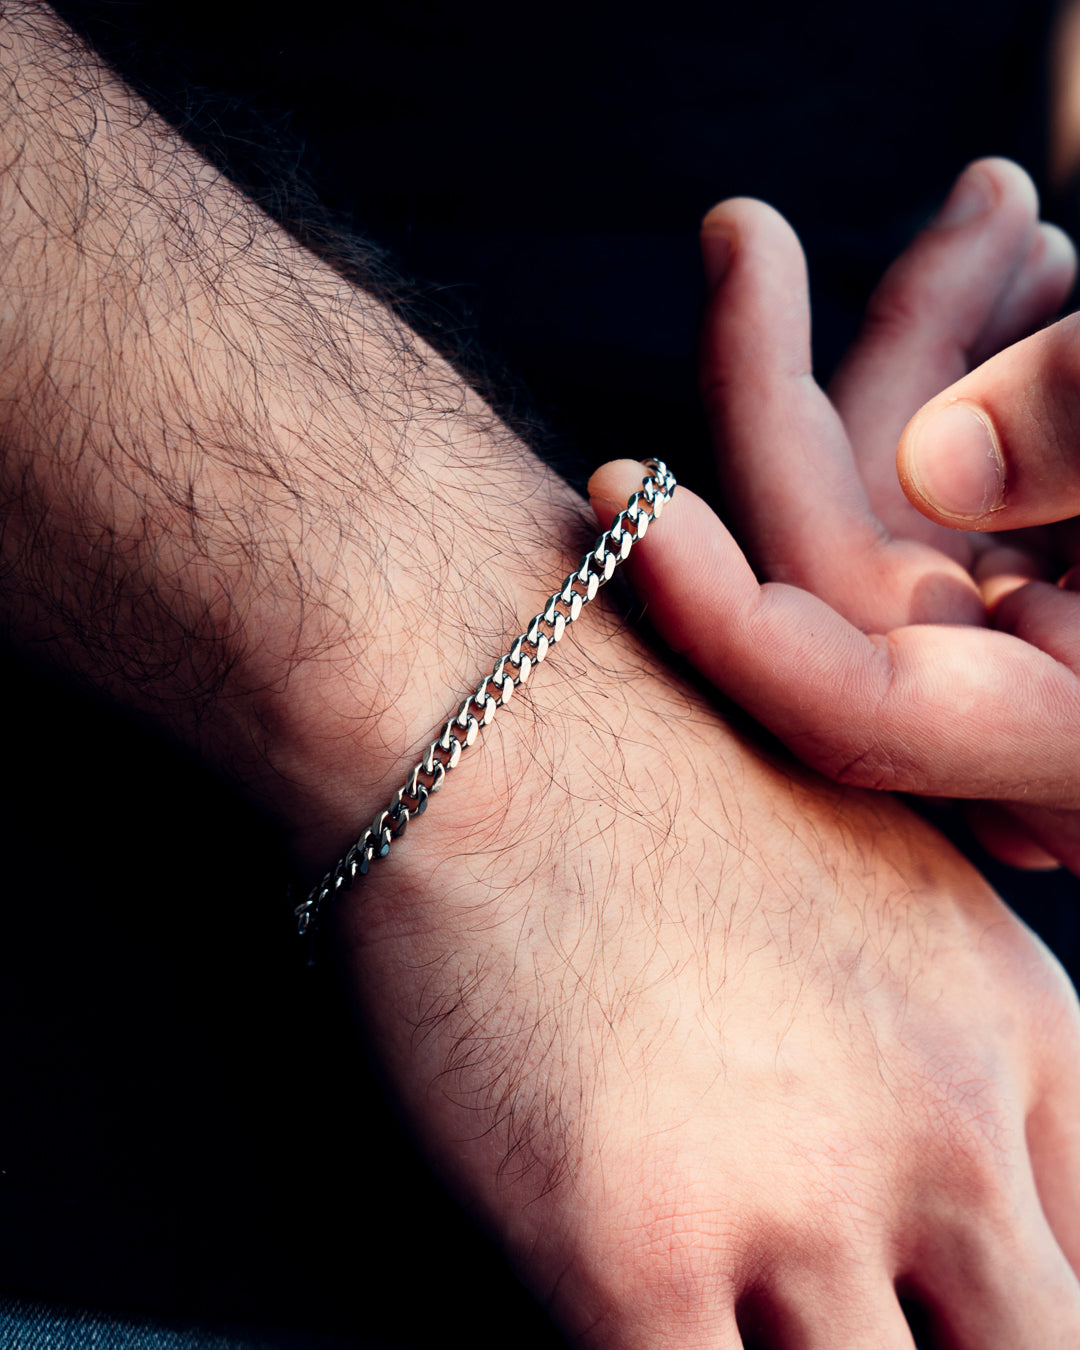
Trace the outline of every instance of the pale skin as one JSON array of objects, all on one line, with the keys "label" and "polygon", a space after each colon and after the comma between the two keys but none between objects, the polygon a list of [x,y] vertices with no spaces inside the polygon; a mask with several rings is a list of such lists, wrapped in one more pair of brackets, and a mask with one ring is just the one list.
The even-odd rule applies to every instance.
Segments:
[{"label": "pale skin", "polygon": [[[939,1344],[961,1350],[1074,1346],[1080,1339],[1080,1032],[1075,1001],[1057,965],[957,854],[891,798],[841,789],[761,753],[672,675],[601,600],[460,765],[430,809],[330,921],[343,976],[393,1089],[446,1181],[494,1232],[572,1342],[590,1347],[911,1349],[896,1290],[924,1304]],[[381,308],[297,246],[184,147],[37,7],[9,6],[0,22],[0,425],[5,617],[26,651],[168,729],[278,818],[301,865],[321,871],[387,799],[435,728],[566,572],[590,537],[582,503],[515,441],[453,371]]]},{"label": "pale skin", "polygon": [[[938,219],[893,267],[871,302],[864,334],[824,395],[810,376],[806,290],[801,251],[786,223],[758,202],[723,203],[706,219],[702,245],[714,275],[702,350],[703,389],[713,418],[722,482],[730,484],[746,550],[764,580],[761,585],[732,537],[705,503],[684,492],[674,505],[666,537],[644,540],[634,571],[661,633],[811,765],[841,782],[975,800],[972,821],[991,850],[1019,866],[1080,865],[1080,773],[1080,672],[1073,516],[1080,508],[1070,420],[1077,390],[1075,317],[1023,338],[1055,313],[1073,280],[1073,251],[1058,231],[1038,223],[1035,195],[1023,171],[1004,161],[982,161],[961,175],[954,197],[962,219]],[[623,488],[626,466],[604,466],[591,487],[601,514]],[[987,534],[1055,521],[1054,530]],[[975,442],[971,428],[992,427],[991,444]],[[721,275],[718,251],[731,261]]]}]

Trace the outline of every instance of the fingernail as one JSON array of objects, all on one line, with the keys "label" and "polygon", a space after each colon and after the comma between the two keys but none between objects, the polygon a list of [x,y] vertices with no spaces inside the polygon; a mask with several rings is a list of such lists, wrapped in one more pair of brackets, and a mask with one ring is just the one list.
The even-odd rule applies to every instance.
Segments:
[{"label": "fingernail", "polygon": [[935,228],[953,228],[971,221],[988,210],[993,204],[995,197],[991,181],[984,171],[978,168],[969,170],[961,175],[932,223]]},{"label": "fingernail", "polygon": [[914,488],[927,504],[941,514],[956,518],[978,519],[1004,506],[1006,480],[1005,465],[996,434],[988,420],[969,404],[958,401],[933,414],[917,430],[908,461],[908,467]]},{"label": "fingernail", "polygon": [[711,292],[719,286],[727,272],[734,246],[734,234],[729,228],[719,223],[713,224],[707,215],[702,225],[701,238],[701,249],[707,289]]}]

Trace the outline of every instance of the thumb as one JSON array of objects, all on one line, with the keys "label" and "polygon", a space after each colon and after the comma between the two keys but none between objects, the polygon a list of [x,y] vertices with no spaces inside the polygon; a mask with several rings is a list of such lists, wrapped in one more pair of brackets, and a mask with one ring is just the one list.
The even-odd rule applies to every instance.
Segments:
[{"label": "thumb", "polygon": [[897,467],[902,486],[914,505],[936,522],[964,529],[1002,530],[1054,522],[1080,514],[1080,316],[1072,316],[998,354],[925,405],[906,427],[898,448]]}]

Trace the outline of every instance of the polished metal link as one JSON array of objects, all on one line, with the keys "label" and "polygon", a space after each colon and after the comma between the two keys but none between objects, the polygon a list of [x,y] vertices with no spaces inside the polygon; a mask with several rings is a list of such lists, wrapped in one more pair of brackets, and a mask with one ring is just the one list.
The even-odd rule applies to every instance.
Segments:
[{"label": "polished metal link", "polygon": [[301,935],[314,929],[323,904],[352,886],[357,876],[365,875],[373,861],[388,855],[392,843],[403,835],[411,819],[425,813],[429,798],[441,789],[447,772],[457,766],[464,751],[475,743],[481,731],[510,700],[516,687],[526,682],[533,668],[541,663],[629,553],[671,497],[677,482],[665,464],[656,458],[644,463],[647,473],[640,488],[600,537],[511,647],[447,721],[393,797],[388,808],[381,810],[352,846],[293,911]]}]

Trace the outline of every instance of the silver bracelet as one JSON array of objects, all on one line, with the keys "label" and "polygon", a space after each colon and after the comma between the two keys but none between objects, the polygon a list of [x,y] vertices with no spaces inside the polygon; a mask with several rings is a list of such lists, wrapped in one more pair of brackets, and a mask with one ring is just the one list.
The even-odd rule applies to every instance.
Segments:
[{"label": "silver bracelet", "polygon": [[540,664],[587,604],[608,580],[671,497],[677,482],[662,460],[650,459],[644,463],[648,476],[590,550],[510,648],[444,725],[385,809],[381,810],[352,846],[294,909],[300,935],[313,931],[324,903],[351,887],[359,875],[366,875],[372,862],[388,855],[392,842],[402,835],[412,817],[424,814],[430,796],[438,792],[448,771],[457,765],[464,750],[471,746],[520,684],[525,683],[533,666]]}]

